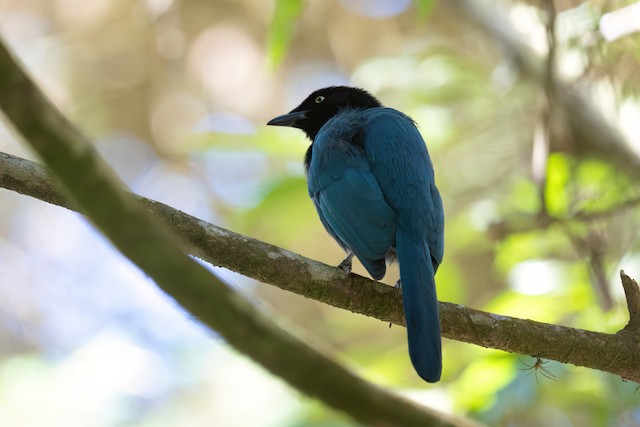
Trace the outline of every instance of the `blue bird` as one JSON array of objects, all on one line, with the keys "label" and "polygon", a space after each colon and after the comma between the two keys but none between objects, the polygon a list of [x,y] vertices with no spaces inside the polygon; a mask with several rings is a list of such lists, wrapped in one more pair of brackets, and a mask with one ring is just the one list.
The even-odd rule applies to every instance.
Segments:
[{"label": "blue bird", "polygon": [[355,87],[335,86],[315,91],[291,112],[272,119],[267,125],[296,127],[303,130],[312,142],[306,153],[305,160],[309,194],[314,203],[321,221],[327,231],[347,253],[347,258],[339,265],[349,273],[354,254],[374,279],[379,280],[385,275],[387,262],[399,261],[402,296],[407,328],[410,359],[417,373],[427,382],[436,382],[440,379],[442,366],[440,325],[434,276],[443,257],[444,245],[444,217],[442,201],[435,184],[433,167],[425,143],[411,118],[396,110],[383,107],[380,102],[366,91]]}]

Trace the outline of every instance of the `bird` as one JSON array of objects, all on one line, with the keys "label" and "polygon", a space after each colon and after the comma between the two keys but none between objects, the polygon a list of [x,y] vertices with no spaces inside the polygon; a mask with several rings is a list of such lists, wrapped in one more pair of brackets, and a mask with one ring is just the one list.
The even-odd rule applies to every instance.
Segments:
[{"label": "bird", "polygon": [[325,229],[348,255],[339,266],[350,274],[353,256],[357,257],[373,279],[380,280],[384,277],[388,263],[398,261],[401,278],[395,286],[401,287],[410,359],[418,375],[431,384],[440,380],[442,368],[441,336],[437,296],[434,276],[443,259],[444,247],[444,211],[441,197],[435,183],[434,171],[426,144],[413,120],[398,110],[385,107],[373,95],[361,88],[345,86],[331,86],[314,91],[296,108],[269,121],[266,125],[291,127],[301,129],[311,141],[304,158],[309,194]]}]

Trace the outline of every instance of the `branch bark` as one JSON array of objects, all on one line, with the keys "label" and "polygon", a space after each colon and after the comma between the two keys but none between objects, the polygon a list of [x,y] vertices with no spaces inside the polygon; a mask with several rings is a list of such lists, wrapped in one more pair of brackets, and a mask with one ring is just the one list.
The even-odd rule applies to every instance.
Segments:
[{"label": "branch bark", "polygon": [[[223,336],[228,343],[301,391],[345,412],[366,425],[413,426],[466,426],[474,423],[441,414],[418,405],[369,383],[335,362],[323,352],[315,350],[273,322],[270,318],[184,253],[174,242],[180,241],[179,234],[169,233],[169,228],[156,223],[130,194],[121,191],[112,173],[83,135],[57,111],[14,61],[6,47],[0,42],[0,107],[28,142],[44,160],[77,205],[118,249],[151,277],[167,293],[194,316]],[[2,167],[2,181],[16,184],[17,180]],[[41,185],[45,176],[35,166],[26,164],[32,168],[27,174],[39,176]],[[59,202],[65,198],[57,194],[53,196]]]},{"label": "branch bark", "polygon": [[[212,225],[161,203],[136,196],[148,211],[186,240],[184,250],[214,265],[224,267],[260,281],[333,306],[400,325],[404,325],[401,297],[391,287],[355,274],[346,275],[342,270],[304,257],[273,245]],[[605,371],[640,383],[640,325],[626,326],[626,333],[608,334],[498,315],[450,303],[440,302],[441,328],[445,337],[486,347],[544,358]],[[0,186],[30,196],[65,207],[71,208],[46,174],[46,170],[30,161],[0,153]]]}]

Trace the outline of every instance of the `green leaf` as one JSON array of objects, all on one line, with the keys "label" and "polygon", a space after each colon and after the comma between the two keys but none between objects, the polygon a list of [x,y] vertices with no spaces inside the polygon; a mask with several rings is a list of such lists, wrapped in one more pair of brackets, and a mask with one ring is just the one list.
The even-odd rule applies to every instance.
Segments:
[{"label": "green leaf", "polygon": [[268,39],[268,58],[270,67],[274,68],[278,66],[284,57],[290,44],[294,28],[294,24],[303,9],[303,0],[276,0],[274,12],[269,30]]},{"label": "green leaf", "polygon": [[562,216],[568,212],[570,203],[567,191],[571,176],[570,165],[570,159],[565,155],[561,153],[552,153],[549,157],[548,161],[547,178],[547,183],[545,191],[545,196],[549,213],[553,215]]},{"label": "green leaf", "polygon": [[316,215],[313,205],[308,196],[306,178],[298,176],[287,176],[264,184],[262,201],[254,208],[243,214],[237,214],[232,223],[233,228],[249,235],[267,239],[272,243],[291,247],[297,242],[309,241],[309,236],[317,232],[321,234],[321,226],[319,221],[311,221]]},{"label": "green leaf", "polygon": [[416,0],[417,15],[419,20],[424,20],[428,18],[431,14],[435,1],[433,0]]},{"label": "green leaf", "polygon": [[458,377],[452,387],[457,398],[456,404],[468,410],[472,410],[479,411],[490,407],[497,402],[497,393],[513,380],[516,374],[514,358],[492,351],[483,349],[483,351],[478,352],[486,357],[478,357],[468,363]]}]

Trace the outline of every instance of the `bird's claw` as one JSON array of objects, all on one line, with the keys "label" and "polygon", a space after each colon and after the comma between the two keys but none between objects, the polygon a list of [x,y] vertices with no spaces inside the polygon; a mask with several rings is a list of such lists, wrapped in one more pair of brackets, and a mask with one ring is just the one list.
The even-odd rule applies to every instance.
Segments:
[{"label": "bird's claw", "polygon": [[338,266],[338,268],[342,269],[347,275],[351,273],[352,269],[352,260],[354,256],[354,252],[349,252],[347,256]]},{"label": "bird's claw", "polygon": [[402,295],[402,286],[400,278],[394,285],[394,289],[398,292],[398,294]]},{"label": "bird's claw", "polygon": [[351,273],[352,269],[352,262],[350,257],[347,257],[346,259],[341,262],[338,266],[338,268],[342,269],[347,275]]},{"label": "bird's claw", "polygon": [[[400,278],[393,286],[397,293],[398,292],[401,296],[402,294],[402,286]],[[392,324],[390,321],[389,326],[390,330],[392,325]]]}]

